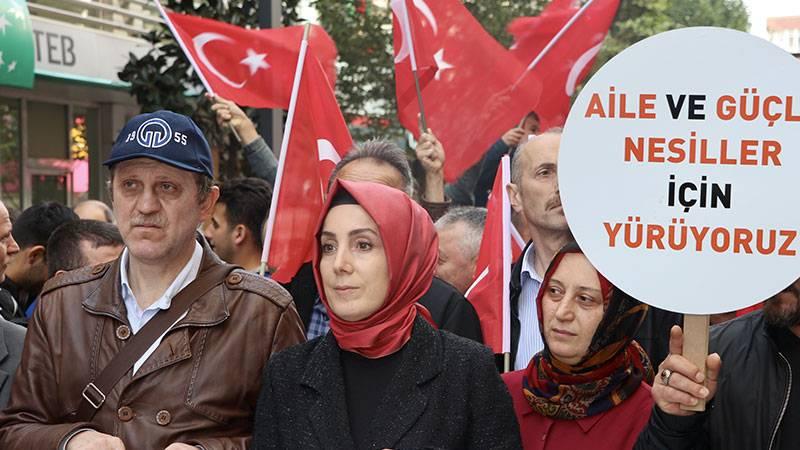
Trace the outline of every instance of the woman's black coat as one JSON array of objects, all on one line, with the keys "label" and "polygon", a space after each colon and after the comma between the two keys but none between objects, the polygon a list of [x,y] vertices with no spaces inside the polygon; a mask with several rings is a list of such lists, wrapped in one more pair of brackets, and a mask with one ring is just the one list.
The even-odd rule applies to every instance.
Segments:
[{"label": "woman's black coat", "polygon": [[[446,332],[436,330],[418,316],[398,369],[386,390],[372,423],[369,449],[521,449],[519,430],[509,394],[495,368],[491,352],[484,346]],[[327,335],[288,349],[274,356],[268,364],[256,413],[253,449],[352,449],[354,444],[350,434],[339,348],[333,335],[330,331]]]}]

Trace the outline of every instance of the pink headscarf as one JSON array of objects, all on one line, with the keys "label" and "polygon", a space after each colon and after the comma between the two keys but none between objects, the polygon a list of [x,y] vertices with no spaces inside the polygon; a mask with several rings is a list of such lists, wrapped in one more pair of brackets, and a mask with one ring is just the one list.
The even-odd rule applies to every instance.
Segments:
[{"label": "pink headscarf", "polygon": [[[438,256],[438,238],[428,213],[402,191],[378,183],[337,180],[331,188],[317,227],[313,259],[314,274],[321,299],[328,311],[331,329],[341,349],[357,353],[368,358],[379,358],[396,352],[409,340],[415,319],[419,313],[433,324],[429,311],[417,302],[431,286]],[[336,196],[342,190],[351,195],[376,223],[385,249],[389,274],[389,286],[386,300],[380,309],[363,320],[352,322],[342,320],[333,313],[325,296],[319,265],[321,257],[320,235],[324,221]]]}]

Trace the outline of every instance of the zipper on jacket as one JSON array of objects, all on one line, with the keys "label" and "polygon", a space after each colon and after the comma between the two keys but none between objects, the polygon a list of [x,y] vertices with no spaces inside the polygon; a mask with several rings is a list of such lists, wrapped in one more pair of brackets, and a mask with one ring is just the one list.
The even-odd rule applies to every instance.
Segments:
[{"label": "zipper on jacket", "polygon": [[792,380],[792,371],[791,366],[785,356],[780,352],[777,353],[781,358],[787,365],[789,375],[785,401],[781,411],[770,441],[768,449],[772,450],[777,433],[781,423],[783,417],[788,406],[789,401],[791,392]]}]

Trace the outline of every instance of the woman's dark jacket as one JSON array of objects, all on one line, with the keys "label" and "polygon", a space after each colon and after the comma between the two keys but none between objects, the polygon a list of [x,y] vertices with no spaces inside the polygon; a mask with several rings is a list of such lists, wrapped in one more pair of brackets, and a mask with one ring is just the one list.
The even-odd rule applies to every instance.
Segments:
[{"label": "woman's dark jacket", "polygon": [[[372,423],[371,449],[521,449],[519,429],[509,394],[494,366],[492,354],[486,347],[448,332],[438,331],[418,316],[394,378],[386,390]],[[266,370],[256,413],[253,449],[353,449],[354,445],[350,434],[339,348],[333,335],[330,331],[327,335],[288,349],[272,357]]]},{"label": "woman's dark jacket", "polygon": [[[670,416],[654,406],[649,423],[640,435],[635,450],[702,450],[706,449],[743,450],[767,450],[775,448],[780,437],[780,419],[789,395],[790,368],[788,362],[778,350],[773,339],[769,336],[763,313],[759,311],[711,328],[709,351],[720,354],[722,364],[717,391],[713,400],[707,405],[706,412],[686,417]],[[783,426],[798,426],[798,424],[783,424]]]}]

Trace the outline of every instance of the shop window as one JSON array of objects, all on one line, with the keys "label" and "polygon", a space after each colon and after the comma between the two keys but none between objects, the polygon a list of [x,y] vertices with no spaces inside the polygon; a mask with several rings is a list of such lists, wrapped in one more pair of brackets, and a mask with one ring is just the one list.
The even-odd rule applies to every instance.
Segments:
[{"label": "shop window", "polygon": [[0,97],[0,198],[7,208],[21,210],[21,169],[20,116],[20,104],[19,100],[8,99]]},{"label": "shop window", "polygon": [[90,192],[98,192],[99,178],[102,174],[96,170],[92,171],[89,167],[96,167],[96,158],[100,158],[98,138],[98,114],[97,109],[90,108],[74,107],[70,125],[70,158],[72,162],[72,205],[76,204],[81,201],[90,198]]},{"label": "shop window", "polygon": [[29,101],[27,105],[28,117],[28,157],[32,159],[41,158],[68,159],[67,141],[68,133],[66,105]]}]

